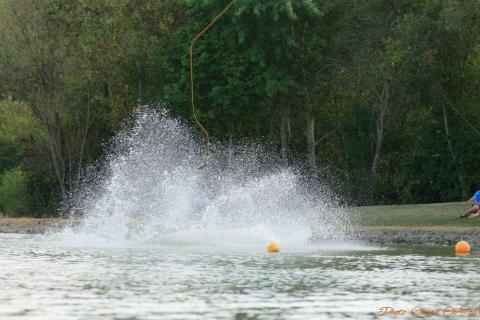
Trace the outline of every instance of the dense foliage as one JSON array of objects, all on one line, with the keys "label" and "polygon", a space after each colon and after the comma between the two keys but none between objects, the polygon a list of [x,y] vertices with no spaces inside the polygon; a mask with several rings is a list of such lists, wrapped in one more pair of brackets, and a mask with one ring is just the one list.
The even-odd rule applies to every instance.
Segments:
[{"label": "dense foliage", "polygon": [[[285,161],[303,159],[310,170],[326,174],[348,201],[359,203],[391,203],[452,201],[466,198],[479,182],[480,100],[480,2],[449,0],[262,0],[238,0],[229,12],[195,46],[196,85],[199,115],[216,140],[249,139],[275,145]],[[229,1],[219,0],[0,0],[0,210],[8,214],[54,214],[60,202],[74,192],[88,165],[102,156],[104,144],[136,106],[166,104],[177,116],[190,117],[189,65],[188,48],[191,40]]]}]

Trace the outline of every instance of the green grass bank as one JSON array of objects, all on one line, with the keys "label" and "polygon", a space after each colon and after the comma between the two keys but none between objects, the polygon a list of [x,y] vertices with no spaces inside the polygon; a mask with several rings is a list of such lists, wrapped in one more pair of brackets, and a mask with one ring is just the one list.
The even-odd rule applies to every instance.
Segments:
[{"label": "green grass bank", "polygon": [[[469,204],[464,203],[452,203],[382,206],[358,207],[349,209],[358,222],[359,227],[352,230],[352,234],[347,238],[361,240],[366,242],[385,245],[396,244],[429,245],[452,245],[461,240],[466,240],[475,246],[480,247],[480,218],[474,219],[460,219],[459,215],[469,210]],[[52,229],[58,229],[68,224],[69,220],[55,219],[9,218],[0,218],[0,233],[43,233]],[[312,241],[328,240],[320,234],[313,234]]]},{"label": "green grass bank", "polygon": [[458,219],[459,215],[468,211],[471,206],[465,202],[460,202],[456,203],[421,204],[409,205],[370,206],[364,207],[358,207],[354,209],[357,215],[360,225],[374,227],[480,227],[480,218],[474,219]]}]

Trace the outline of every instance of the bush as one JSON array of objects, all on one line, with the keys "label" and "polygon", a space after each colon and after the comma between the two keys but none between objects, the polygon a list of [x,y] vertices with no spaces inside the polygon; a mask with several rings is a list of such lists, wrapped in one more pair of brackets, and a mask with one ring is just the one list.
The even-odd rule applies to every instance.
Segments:
[{"label": "bush", "polygon": [[0,176],[0,205],[4,214],[8,216],[18,216],[30,214],[31,204],[30,196],[27,191],[27,179],[23,172],[18,168],[6,171]]}]

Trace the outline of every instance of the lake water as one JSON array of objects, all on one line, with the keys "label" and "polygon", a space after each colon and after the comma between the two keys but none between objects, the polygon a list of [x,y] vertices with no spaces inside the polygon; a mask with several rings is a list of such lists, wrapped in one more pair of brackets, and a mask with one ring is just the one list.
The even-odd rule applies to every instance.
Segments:
[{"label": "lake water", "polygon": [[147,243],[105,247],[72,246],[56,241],[52,238],[35,235],[0,235],[0,319],[279,319],[326,319],[339,318],[365,319],[384,318],[378,314],[383,306],[395,308],[397,312],[407,311],[406,317],[411,316],[411,310],[416,306],[433,311],[443,310],[450,306],[458,308],[462,305],[471,306],[473,313],[480,303],[480,279],[479,275],[480,257],[477,253],[465,258],[452,255],[452,248],[434,247],[398,247],[382,248],[352,243],[285,246],[280,254],[266,254],[264,245],[252,246],[237,246]]}]

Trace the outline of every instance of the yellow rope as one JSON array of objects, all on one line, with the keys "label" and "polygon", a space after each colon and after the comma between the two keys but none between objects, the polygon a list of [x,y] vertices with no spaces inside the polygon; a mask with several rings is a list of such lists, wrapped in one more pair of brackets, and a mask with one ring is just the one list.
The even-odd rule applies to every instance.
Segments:
[{"label": "yellow rope", "polygon": [[206,147],[203,158],[203,164],[199,167],[201,168],[207,165],[208,163],[210,151],[210,139],[209,134],[206,128],[202,124],[198,118],[196,111],[195,103],[194,82],[193,54],[193,48],[195,44],[199,39],[203,35],[224,15],[237,0],[233,0],[225,7],[223,11],[219,14],[199,33],[195,36],[191,43],[190,48],[190,73],[191,91],[191,95],[192,111],[193,117],[196,123],[200,128],[203,132],[206,138]]}]

